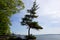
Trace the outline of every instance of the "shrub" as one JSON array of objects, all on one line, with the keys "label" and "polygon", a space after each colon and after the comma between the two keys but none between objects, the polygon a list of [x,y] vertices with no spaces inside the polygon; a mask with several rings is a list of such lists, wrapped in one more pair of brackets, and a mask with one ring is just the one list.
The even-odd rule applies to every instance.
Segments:
[{"label": "shrub", "polygon": [[28,35],[24,37],[27,39],[35,39],[37,38],[33,35]]}]

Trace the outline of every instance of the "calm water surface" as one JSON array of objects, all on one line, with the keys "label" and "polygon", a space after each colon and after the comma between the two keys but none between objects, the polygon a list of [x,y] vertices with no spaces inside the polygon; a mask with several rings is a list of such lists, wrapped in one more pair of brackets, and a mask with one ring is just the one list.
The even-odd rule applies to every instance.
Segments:
[{"label": "calm water surface", "polygon": [[48,35],[41,35],[35,36],[38,38],[35,40],[60,40],[60,34],[50,34]]}]

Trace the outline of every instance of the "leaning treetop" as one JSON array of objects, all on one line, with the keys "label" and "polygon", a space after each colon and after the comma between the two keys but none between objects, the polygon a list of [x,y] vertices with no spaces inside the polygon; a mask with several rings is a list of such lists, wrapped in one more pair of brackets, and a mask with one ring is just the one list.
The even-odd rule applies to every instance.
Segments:
[{"label": "leaning treetop", "polygon": [[24,18],[22,18],[22,20],[21,24],[24,25],[28,25],[29,28],[38,29],[44,29],[42,27],[38,25],[38,22],[33,21],[33,19],[38,17],[36,14],[36,10],[39,8],[37,4],[36,6],[36,1],[35,1],[31,9],[30,9],[26,11],[30,14],[26,14]]}]

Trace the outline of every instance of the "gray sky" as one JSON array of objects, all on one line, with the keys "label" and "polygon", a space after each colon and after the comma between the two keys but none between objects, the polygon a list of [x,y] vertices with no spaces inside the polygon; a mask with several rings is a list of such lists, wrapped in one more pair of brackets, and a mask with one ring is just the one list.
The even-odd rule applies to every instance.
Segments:
[{"label": "gray sky", "polygon": [[[31,33],[33,34],[37,34],[35,35],[40,34],[60,34],[60,0],[37,0],[37,5],[38,3],[40,8],[37,10],[37,15],[40,16],[36,19],[34,20],[37,21],[39,24],[40,25],[45,29],[41,30],[37,31],[38,30],[32,30],[31,28]],[[26,27],[27,29],[26,25],[25,27],[20,25],[21,18],[26,14],[26,10],[30,8],[31,8],[33,1],[34,0],[24,0],[22,1],[26,4],[25,5],[26,8],[22,11],[18,13],[11,17],[12,23],[13,24],[11,28],[12,32],[16,33],[17,34],[27,34],[27,30]],[[21,32],[21,30],[22,30],[22,31]]]}]

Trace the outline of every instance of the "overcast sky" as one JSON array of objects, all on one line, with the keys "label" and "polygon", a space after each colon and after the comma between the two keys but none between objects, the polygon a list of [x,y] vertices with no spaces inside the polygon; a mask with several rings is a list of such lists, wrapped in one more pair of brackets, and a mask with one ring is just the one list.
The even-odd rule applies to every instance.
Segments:
[{"label": "overcast sky", "polygon": [[[40,24],[39,25],[43,27],[45,29],[40,30],[36,31],[38,30],[32,30],[31,28],[31,33],[34,34],[38,35],[39,34],[60,34],[60,0],[37,0],[37,5],[38,3],[40,8],[37,10],[37,15],[40,16],[36,19],[34,20],[36,21]],[[22,19],[27,12],[26,11],[26,10],[31,8],[32,4],[33,4],[33,0],[23,0],[23,1],[25,5],[25,9],[12,16],[11,19],[12,24],[11,29],[13,33],[19,34],[23,35],[21,34],[27,34],[27,27],[26,26],[22,26],[20,23],[21,21],[21,17]]]}]

